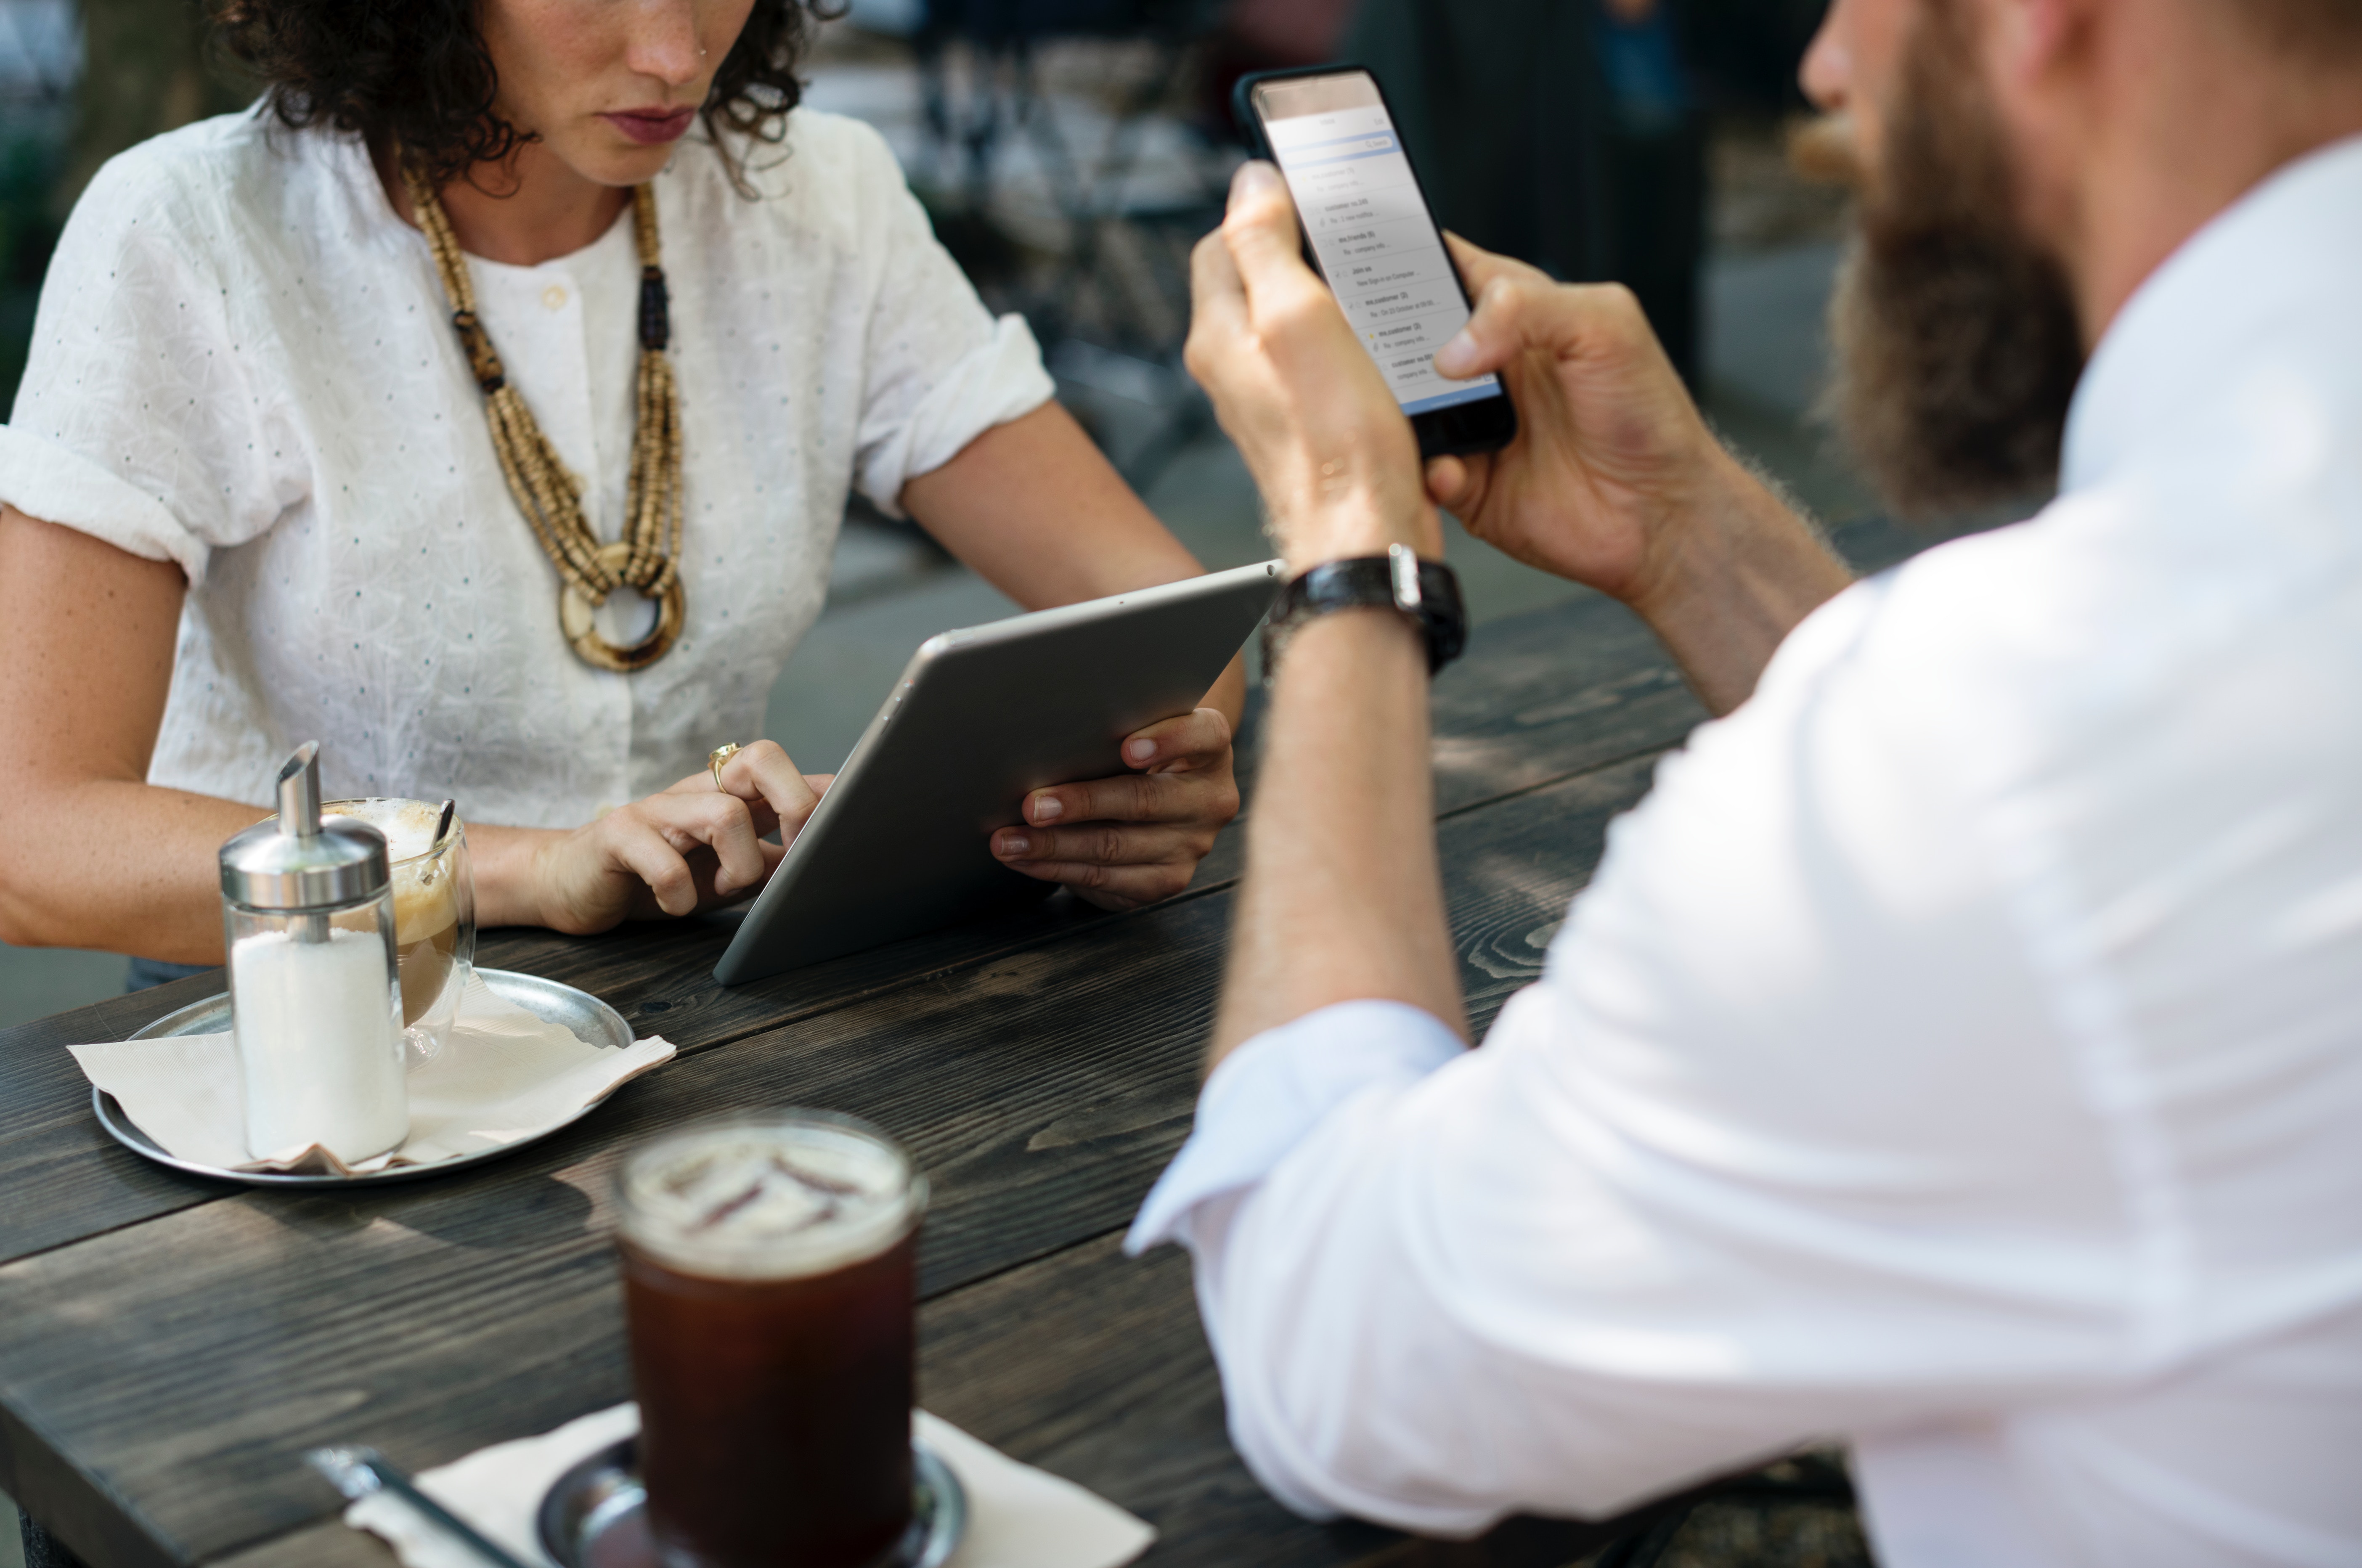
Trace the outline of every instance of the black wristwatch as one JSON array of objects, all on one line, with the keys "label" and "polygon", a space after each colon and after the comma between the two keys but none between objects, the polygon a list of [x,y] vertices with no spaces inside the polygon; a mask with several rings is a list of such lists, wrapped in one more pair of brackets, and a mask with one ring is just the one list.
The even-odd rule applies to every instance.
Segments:
[{"label": "black wristwatch", "polygon": [[1418,625],[1427,645],[1430,676],[1463,651],[1467,635],[1466,612],[1456,575],[1444,563],[1420,560],[1409,547],[1396,543],[1385,556],[1339,559],[1317,565],[1285,585],[1271,612],[1264,629],[1264,667],[1267,678],[1276,667],[1288,637],[1297,626],[1321,614],[1352,608],[1392,608]]}]

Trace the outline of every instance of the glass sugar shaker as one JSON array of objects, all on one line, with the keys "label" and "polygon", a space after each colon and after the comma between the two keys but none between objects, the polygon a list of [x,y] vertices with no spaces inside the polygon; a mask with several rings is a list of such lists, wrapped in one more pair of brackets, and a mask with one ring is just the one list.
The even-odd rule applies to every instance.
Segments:
[{"label": "glass sugar shaker", "polygon": [[240,1066],[247,1146],[255,1159],[293,1159],[317,1145],[349,1165],[400,1146],[409,1129],[402,1007],[386,839],[376,828],[346,819],[322,820],[316,741],[292,754],[278,776],[279,815],[234,835],[219,852],[235,1040]]}]

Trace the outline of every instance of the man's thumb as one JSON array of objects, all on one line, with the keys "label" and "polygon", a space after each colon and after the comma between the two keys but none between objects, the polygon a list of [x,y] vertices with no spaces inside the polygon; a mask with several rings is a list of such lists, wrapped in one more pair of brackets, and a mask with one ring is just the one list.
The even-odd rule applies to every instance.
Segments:
[{"label": "man's thumb", "polygon": [[1268,162],[1252,160],[1241,166],[1233,179],[1223,228],[1236,264],[1252,285],[1257,272],[1264,272],[1276,262],[1300,261],[1295,214],[1286,183],[1276,170]]}]

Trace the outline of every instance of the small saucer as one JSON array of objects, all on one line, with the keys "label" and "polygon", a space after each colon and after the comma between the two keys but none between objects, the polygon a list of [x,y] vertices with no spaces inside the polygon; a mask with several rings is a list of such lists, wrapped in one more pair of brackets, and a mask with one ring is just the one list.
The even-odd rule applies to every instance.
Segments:
[{"label": "small saucer", "polygon": [[[113,1095],[93,1087],[93,1110],[104,1131],[128,1150],[160,1165],[197,1176],[256,1187],[347,1187],[358,1185],[416,1180],[508,1155],[568,1127],[605,1102],[604,1095],[558,1121],[515,1141],[425,1164],[396,1165],[367,1173],[342,1176],[310,1172],[251,1171],[206,1165],[173,1156],[132,1121]],[[506,970],[476,968],[473,972],[495,996],[567,1029],[592,1047],[623,1050],[634,1044],[634,1033],[621,1015],[602,999],[561,982]],[[135,1040],[229,1032],[233,1025],[230,998],[226,991],[184,1007],[150,1022],[128,1037]]]},{"label": "small saucer", "polygon": [[[649,1532],[644,1487],[636,1473],[636,1438],[628,1438],[592,1453],[561,1475],[543,1499],[536,1520],[541,1545],[560,1568],[656,1568],[660,1562]],[[966,1526],[966,1499],[958,1477],[927,1445],[913,1440],[914,1496],[911,1524],[900,1541],[874,1568],[942,1568],[960,1541]]]}]

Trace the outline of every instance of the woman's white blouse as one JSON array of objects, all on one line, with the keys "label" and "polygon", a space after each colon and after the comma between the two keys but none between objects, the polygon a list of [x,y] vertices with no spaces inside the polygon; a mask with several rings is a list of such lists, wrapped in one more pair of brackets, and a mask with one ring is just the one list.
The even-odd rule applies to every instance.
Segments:
[{"label": "woman's white blouse", "polygon": [[[933,236],[883,140],[861,123],[799,108],[785,146],[751,148],[752,201],[734,191],[713,146],[687,141],[656,183],[684,435],[686,630],[669,655],[632,676],[586,667],[559,634],[557,577],[507,491],[424,237],[395,215],[359,140],[233,115],[146,142],[106,165],[72,213],[43,289],[28,368],[0,445],[0,500],[149,558],[178,561],[190,583],[151,782],[262,805],[286,751],[318,737],[329,792],[457,799],[468,819],[516,825],[571,825],[675,782],[720,744],[758,735],[770,687],[819,612],[848,488],[892,510],[906,480],[942,465],[984,430],[1038,407],[1054,391],[1021,321],[991,318]],[[533,268],[469,260],[481,314],[511,378],[584,490],[587,516],[602,539],[618,535],[632,439],[638,270],[628,216],[583,251]]]}]

